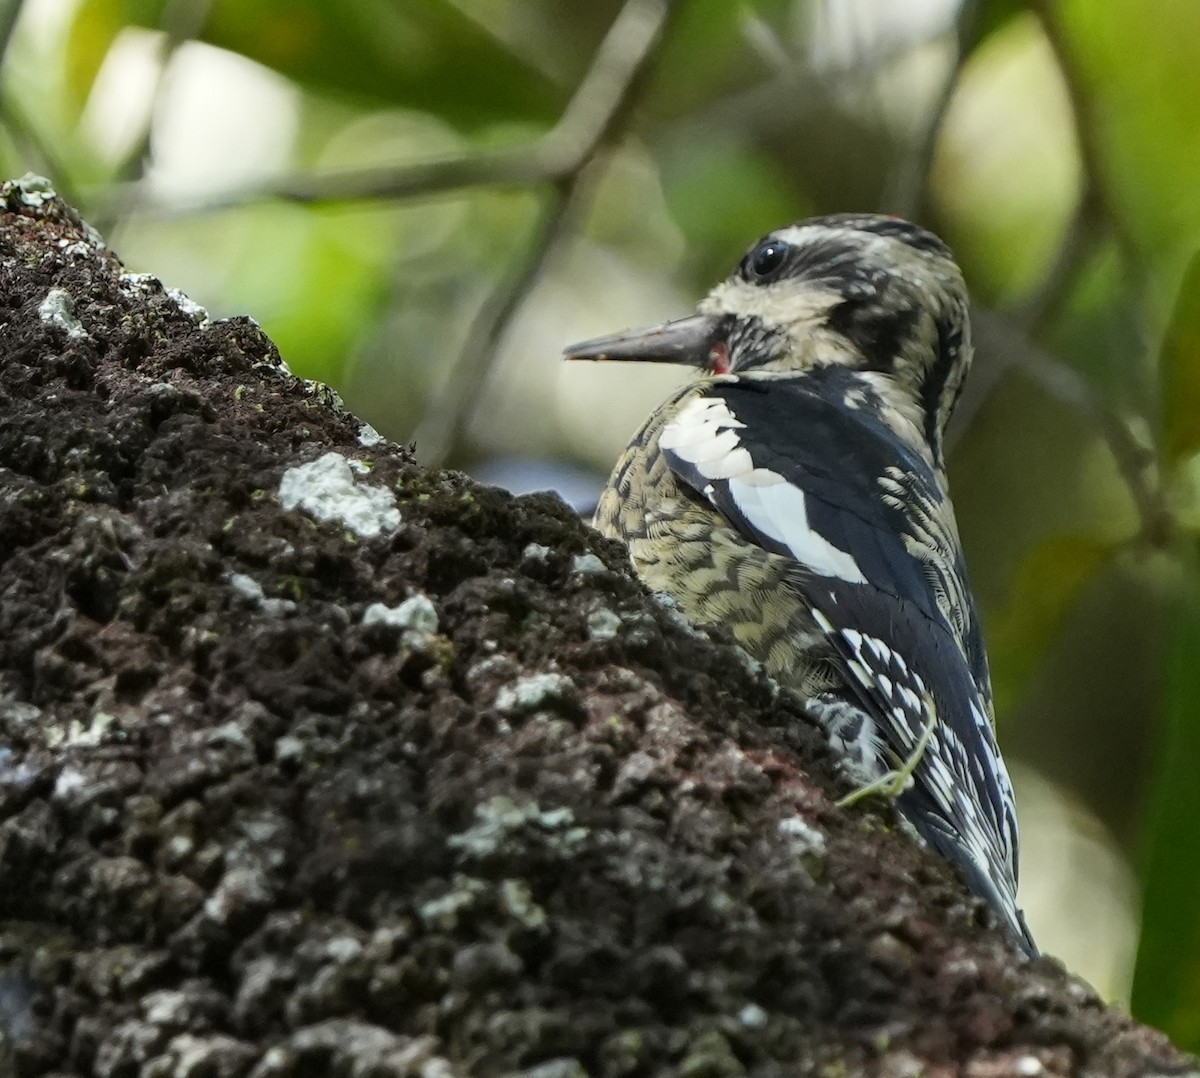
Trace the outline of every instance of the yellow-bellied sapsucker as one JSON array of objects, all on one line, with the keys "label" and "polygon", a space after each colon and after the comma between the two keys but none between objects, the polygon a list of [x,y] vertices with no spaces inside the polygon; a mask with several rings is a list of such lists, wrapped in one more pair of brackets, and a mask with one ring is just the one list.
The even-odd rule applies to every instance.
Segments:
[{"label": "yellow-bellied sapsucker", "polygon": [[1012,788],[994,736],[989,671],[944,472],[944,434],[972,358],[966,286],[949,250],[939,238],[901,219],[869,215],[835,215],[784,228],[761,239],[689,317],[572,346],[568,358],[661,361],[696,365],[706,375],[669,398],[638,431],[612,473],[594,519],[600,532],[624,540],[641,580],[673,601],[695,625],[725,625],[777,681],[800,692],[863,792],[888,792],[923,840],[960,869],[972,890],[991,904],[1014,940],[1029,954],[1037,953],[1016,901],[1018,836]]}]

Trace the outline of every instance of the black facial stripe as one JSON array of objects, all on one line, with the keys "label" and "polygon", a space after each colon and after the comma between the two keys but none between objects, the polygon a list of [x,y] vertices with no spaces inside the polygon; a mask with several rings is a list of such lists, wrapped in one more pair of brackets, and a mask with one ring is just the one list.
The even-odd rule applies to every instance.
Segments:
[{"label": "black facial stripe", "polygon": [[896,357],[905,345],[920,316],[913,306],[890,307],[873,297],[868,299],[847,299],[831,309],[828,318],[830,327],[845,336],[865,358],[864,369],[889,371],[894,368]]},{"label": "black facial stripe", "polygon": [[[925,418],[925,435],[938,460],[942,455],[942,432],[938,427],[939,417],[942,413],[941,398],[947,378],[957,365],[962,347],[962,324],[954,324],[940,317],[936,322],[938,342],[938,357],[928,370],[921,386],[921,404]],[[947,401],[945,412],[947,417],[953,409],[955,401]]]},{"label": "black facial stripe", "polygon": [[725,338],[730,357],[732,369],[736,373],[764,366],[776,359],[780,339],[786,337],[786,333],[780,329],[769,327],[757,315],[738,319],[732,318],[728,320]]},{"label": "black facial stripe", "polygon": [[908,221],[897,218],[852,214],[837,214],[814,219],[805,223],[834,228],[851,229],[855,231],[894,238],[915,250],[938,255],[949,259],[953,257],[949,247],[936,235]]}]

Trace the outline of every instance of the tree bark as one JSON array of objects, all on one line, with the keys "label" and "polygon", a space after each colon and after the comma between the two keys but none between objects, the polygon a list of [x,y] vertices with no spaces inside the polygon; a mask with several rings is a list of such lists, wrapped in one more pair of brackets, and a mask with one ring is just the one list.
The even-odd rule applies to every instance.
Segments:
[{"label": "tree bark", "polygon": [[838,782],[820,738],[795,701],[775,690],[729,642],[694,633],[641,591],[617,546],[599,539],[553,496],[514,498],[450,472],[428,471],[342,409],[330,391],[290,375],[259,328],[247,318],[215,321],[152,278],[131,276],[70,208],[29,177],[0,190],[0,1075],[215,1078],[295,1076],[596,1075],[1163,1075],[1195,1068],[1166,1038],[1103,1004],[1052,961],[1017,956],[950,870],[901,832],[887,804],[837,809]]}]

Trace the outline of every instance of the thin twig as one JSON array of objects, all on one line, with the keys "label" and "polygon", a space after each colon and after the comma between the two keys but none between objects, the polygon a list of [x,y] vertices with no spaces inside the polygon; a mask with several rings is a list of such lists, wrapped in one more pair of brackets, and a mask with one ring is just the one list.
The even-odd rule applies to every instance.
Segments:
[{"label": "thin twig", "polygon": [[440,463],[452,454],[475,407],[499,343],[569,227],[584,198],[589,167],[626,121],[676,5],[676,0],[628,0],[600,46],[591,67],[556,127],[533,147],[545,160],[557,162],[550,177],[556,180],[549,204],[543,211],[535,237],[505,283],[492,294],[473,321],[458,359],[447,369],[433,395],[429,409],[415,436],[419,453],[426,463]]},{"label": "thin twig", "polygon": [[[1003,345],[984,350],[993,358],[981,387],[978,377],[956,425],[961,430],[1006,369],[1013,366],[1089,422],[1104,439],[1138,510],[1141,540],[1160,548],[1169,542],[1174,520],[1158,481],[1153,449],[1140,443],[1124,419],[1105,402],[1101,394],[1081,374],[1040,349],[1033,339],[1051,324],[1063,308],[1082,271],[1106,237],[1113,237],[1120,250],[1133,313],[1145,310],[1144,262],[1108,185],[1092,101],[1083,84],[1052,5],[1043,0],[1030,0],[1030,9],[1036,14],[1056,59],[1071,105],[1083,179],[1077,206],[1054,259],[1036,290],[1022,303],[1002,317],[975,312],[976,326],[1003,336]],[[1148,342],[1149,334],[1142,328],[1142,338]]]},{"label": "thin twig", "polygon": [[929,178],[942,128],[967,61],[978,43],[982,25],[981,0],[963,0],[959,7],[954,26],[955,50],[953,61],[928,117],[919,142],[900,169],[885,203],[895,214],[917,220],[924,220],[928,210]]},{"label": "thin twig", "polygon": [[1068,96],[1084,179],[1077,211],[1055,263],[1035,295],[1025,304],[1024,315],[1031,325],[1040,325],[1049,320],[1068,293],[1071,281],[1095,249],[1097,235],[1107,232],[1116,240],[1125,268],[1126,283],[1143,311],[1147,276],[1144,259],[1138,248],[1118,200],[1111,190],[1100,140],[1100,125],[1095,114],[1094,103],[1082,79],[1054,5],[1044,0],[1030,0],[1030,9],[1037,17],[1054,56]]},{"label": "thin twig", "polygon": [[450,369],[440,379],[413,438],[419,457],[427,464],[443,463],[452,456],[475,409],[494,360],[496,348],[556,249],[569,232],[579,200],[576,180],[556,185],[538,223],[537,232],[517,264],[511,267],[507,281],[490,295],[473,319],[462,347]]},{"label": "thin twig", "polygon": [[1040,348],[1021,324],[1009,315],[975,309],[972,319],[988,343],[988,350],[1006,355],[1009,364],[1034,382],[1051,396],[1085,419],[1103,438],[1134,501],[1140,521],[1139,539],[1160,550],[1168,545],[1173,529],[1173,516],[1157,481],[1155,453],[1152,448],[1139,442],[1125,420],[1105,402],[1100,393],[1079,373]]},{"label": "thin twig", "polygon": [[1053,260],[1037,287],[1012,312],[1013,318],[1030,332],[1036,334],[1048,326],[1067,300],[1083,268],[1095,254],[1110,231],[1108,217],[1096,183],[1090,172],[1086,172],[1075,212],[1065,231]]},{"label": "thin twig", "polygon": [[[627,0],[602,43],[591,66],[554,128],[527,146],[450,156],[410,165],[349,169],[322,175],[287,178],[270,186],[226,193],[214,199],[145,208],[158,214],[179,215],[211,212],[269,198],[315,205],[372,199],[394,199],[463,190],[481,186],[500,187],[564,181],[583,168],[597,146],[606,139],[616,123],[622,119],[629,90],[650,59],[676,0]],[[111,192],[118,205],[133,193],[127,186]]]}]

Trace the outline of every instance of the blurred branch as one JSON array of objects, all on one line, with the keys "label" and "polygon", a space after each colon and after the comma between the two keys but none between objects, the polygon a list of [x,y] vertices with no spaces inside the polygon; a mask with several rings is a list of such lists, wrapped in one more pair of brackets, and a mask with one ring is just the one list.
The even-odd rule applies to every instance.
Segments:
[{"label": "blurred branch", "polygon": [[925,220],[928,211],[929,177],[941,130],[967,61],[979,42],[983,24],[981,16],[982,0],[963,0],[958,9],[954,26],[955,52],[952,64],[929,115],[920,141],[908,158],[892,185],[892,190],[886,201],[886,211],[915,220]]},{"label": "blurred branch", "polygon": [[[960,432],[1006,370],[1014,367],[1086,421],[1106,443],[1135,504],[1141,525],[1139,539],[1158,549],[1170,542],[1174,519],[1158,482],[1154,447],[1142,444],[1121,415],[1114,411],[1083,375],[1043,350],[1033,339],[1048,327],[1066,303],[1083,270],[1106,237],[1113,236],[1121,252],[1127,284],[1140,299],[1145,275],[1142,258],[1108,187],[1093,105],[1071,55],[1054,7],[1046,0],[1030,0],[1030,10],[1037,16],[1057,62],[1071,106],[1081,164],[1082,184],[1076,208],[1053,260],[1038,286],[1025,301],[1004,315],[976,309],[972,316],[977,328],[997,339],[987,351],[996,358],[981,389],[978,382],[956,427]],[[1132,302],[1134,312],[1145,305]]]},{"label": "blurred branch", "polygon": [[507,281],[489,296],[471,322],[465,341],[454,362],[435,388],[425,414],[412,437],[419,457],[427,466],[445,462],[460,442],[464,428],[474,411],[494,360],[496,348],[543,270],[564,238],[569,234],[582,200],[579,196],[582,178],[581,174],[554,188],[548,204],[542,211],[535,235],[518,263],[510,269]]},{"label": "blurred branch", "polygon": [[[676,0],[628,0],[601,44],[592,65],[555,126],[542,137],[526,146],[446,157],[410,165],[345,170],[317,176],[293,177],[271,186],[227,194],[201,202],[147,208],[166,214],[203,213],[267,199],[315,204],[374,199],[398,199],[485,186],[513,186],[545,182],[564,183],[580,172],[626,116],[633,86],[650,61]],[[136,187],[116,190],[114,199],[119,205],[137,191]]]},{"label": "blurred branch", "polygon": [[1011,315],[977,308],[973,312],[973,321],[991,350],[1008,358],[1006,364],[1018,370],[1054,398],[1084,419],[1103,438],[1134,501],[1141,525],[1139,539],[1160,550],[1168,544],[1173,530],[1173,518],[1156,476],[1156,456],[1152,447],[1140,443],[1127,423],[1078,372],[1044,351],[1031,337],[1026,327]]},{"label": "blurred branch", "polygon": [[[1056,61],[1070,103],[1083,176],[1083,184],[1076,212],[1055,260],[1038,288],[1017,314],[1027,326],[1037,330],[1048,321],[1066,298],[1072,283],[1106,232],[1112,235],[1121,251],[1128,286],[1140,300],[1145,294],[1146,271],[1143,259],[1116,198],[1109,188],[1094,104],[1072,55],[1055,5],[1047,0],[1029,0],[1031,10],[1038,19]],[[1144,309],[1144,303],[1130,306]]]},{"label": "blurred branch", "polygon": [[1068,299],[1070,291],[1084,267],[1111,231],[1111,221],[1093,174],[1088,168],[1084,173],[1078,204],[1052,262],[1038,285],[1030,295],[1011,312],[1013,318],[1029,332],[1038,333],[1049,324]]},{"label": "blurred branch", "polygon": [[473,410],[493,361],[496,347],[561,240],[566,236],[584,195],[586,173],[608,142],[623,127],[637,99],[637,92],[662,40],[670,14],[678,8],[674,0],[627,0],[600,46],[591,67],[557,125],[527,151],[554,170],[536,178],[556,181],[549,205],[543,211],[535,237],[505,283],[490,296],[472,322],[467,339],[455,363],[445,371],[415,436],[420,456],[427,464],[442,462],[452,453]]}]

